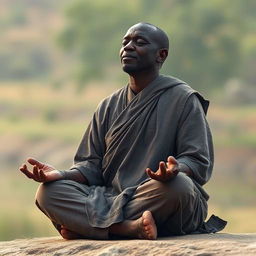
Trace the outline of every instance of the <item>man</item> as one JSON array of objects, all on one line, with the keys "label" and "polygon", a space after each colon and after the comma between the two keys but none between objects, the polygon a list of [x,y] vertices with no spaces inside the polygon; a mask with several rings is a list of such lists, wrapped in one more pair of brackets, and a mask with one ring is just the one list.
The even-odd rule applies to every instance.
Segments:
[{"label": "man", "polygon": [[205,116],[209,103],[184,82],[176,78],[159,75],[159,71],[168,55],[169,43],[167,35],[160,29],[148,23],[140,23],[131,27],[124,36],[120,52],[120,56],[123,69],[129,76],[129,84],[102,101],[98,107],[89,126],[86,131],[76,154],[74,164],[69,171],[60,171],[49,165],[31,158],[27,161],[34,167],[31,172],[25,163],[20,169],[27,177],[42,183],[37,192],[35,204],[49,217],[64,239],[86,238],[103,239],[114,237],[126,237],[148,239],[156,239],[158,235],[180,235],[195,232],[208,232],[204,221],[207,215],[207,202],[208,196],[202,187],[210,178],[213,164],[213,149],[211,135]]}]

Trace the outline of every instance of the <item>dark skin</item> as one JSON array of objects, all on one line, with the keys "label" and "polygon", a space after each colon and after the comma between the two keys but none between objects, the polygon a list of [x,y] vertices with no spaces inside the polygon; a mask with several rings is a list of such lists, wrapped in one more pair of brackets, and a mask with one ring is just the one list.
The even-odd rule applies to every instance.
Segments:
[{"label": "dark skin", "polygon": [[54,167],[48,164],[44,163],[41,162],[33,158],[28,158],[27,161],[31,166],[32,164],[32,170],[30,171],[27,165],[28,164],[24,164],[20,167],[20,171],[26,175],[29,179],[33,179],[35,181],[43,183],[59,180],[64,179],[68,179],[76,181],[80,183],[88,184],[88,182],[86,178],[77,170],[70,170],[68,173],[67,171],[68,177],[65,177],[65,175]]},{"label": "dark skin", "polygon": [[120,56],[121,62],[123,66],[123,70],[129,74],[129,84],[132,90],[136,93],[138,93],[142,90],[159,75],[159,70],[168,55],[168,49],[164,48],[159,49],[158,41],[159,39],[155,34],[155,32],[152,27],[138,24],[129,29],[124,37],[122,42],[122,46],[120,50]]},{"label": "dark skin", "polygon": [[[129,86],[136,94],[143,90],[151,82],[159,76],[159,71],[161,67],[168,55],[168,47],[162,47],[161,43],[164,39],[162,34],[153,26],[144,23],[140,23],[133,26],[128,30],[123,39],[120,51],[120,57],[123,69],[129,76]],[[88,180],[77,170],[71,170],[64,173],[59,171],[52,166],[41,162],[33,158],[29,158],[27,161],[33,167],[30,171],[26,163],[20,167],[20,171],[30,179],[43,183],[64,179],[68,179],[88,185]],[[145,239],[157,239],[157,229],[152,215],[150,211],[145,211],[139,219],[135,220],[127,220],[121,223],[114,224],[109,228],[109,232],[116,235]],[[159,168],[155,172],[148,167],[145,171],[149,177],[160,182],[167,182],[175,178],[180,171],[183,172],[192,177],[192,172],[185,164],[179,164],[177,160],[172,156],[169,156],[166,163],[162,161],[159,164]],[[72,239],[81,238],[81,236],[71,231],[66,227],[62,226],[60,232],[64,239]]]}]

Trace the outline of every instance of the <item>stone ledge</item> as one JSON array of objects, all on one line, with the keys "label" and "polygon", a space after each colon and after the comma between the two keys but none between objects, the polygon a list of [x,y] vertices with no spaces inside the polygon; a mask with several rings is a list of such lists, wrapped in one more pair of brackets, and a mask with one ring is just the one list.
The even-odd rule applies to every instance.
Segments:
[{"label": "stone ledge", "polygon": [[244,234],[233,234],[220,233],[216,234],[209,234],[191,235],[175,237],[161,238],[155,241],[139,240],[112,240],[108,241],[104,240],[72,240],[68,241],[64,240],[60,237],[50,237],[27,239],[21,239],[4,242],[0,242],[0,256],[11,255],[13,256],[18,255],[52,255],[56,256],[65,255],[83,255],[104,256],[127,255],[131,256],[136,255],[146,255],[150,256],[156,255],[158,256],[173,255],[171,256],[186,255],[208,256],[213,255],[256,255],[256,233]]}]

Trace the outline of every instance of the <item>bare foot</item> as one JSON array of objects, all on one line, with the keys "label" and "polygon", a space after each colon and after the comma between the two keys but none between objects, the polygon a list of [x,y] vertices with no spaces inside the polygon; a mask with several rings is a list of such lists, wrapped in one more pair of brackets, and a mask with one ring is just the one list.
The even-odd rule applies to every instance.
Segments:
[{"label": "bare foot", "polygon": [[149,211],[145,211],[142,216],[138,221],[140,222],[139,225],[139,238],[144,239],[155,240],[157,237],[157,228],[153,217],[151,212]]},{"label": "bare foot", "polygon": [[157,228],[153,217],[151,212],[149,211],[145,211],[139,219],[135,220],[127,220],[123,222],[114,224],[110,227],[109,232],[112,234],[124,237],[138,238],[140,239],[155,240],[157,237]]},{"label": "bare foot", "polygon": [[74,232],[69,230],[63,226],[61,226],[61,228],[60,233],[63,238],[67,240],[71,240],[84,238],[82,236]]}]

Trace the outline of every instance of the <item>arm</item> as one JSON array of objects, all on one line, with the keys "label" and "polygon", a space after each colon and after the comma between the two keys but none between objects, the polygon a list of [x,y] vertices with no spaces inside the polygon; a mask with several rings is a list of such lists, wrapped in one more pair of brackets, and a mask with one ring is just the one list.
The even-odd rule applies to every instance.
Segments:
[{"label": "arm", "polygon": [[207,182],[211,175],[213,163],[213,148],[211,134],[205,116],[204,110],[198,97],[194,94],[191,94],[188,98],[181,115],[180,120],[177,126],[176,151],[175,158],[172,156],[168,157],[167,163],[160,161],[158,170],[154,172],[147,167],[146,172],[150,178],[165,182],[177,176],[178,172],[182,172],[193,179],[197,182],[202,185]]},{"label": "arm", "polygon": [[195,181],[201,185],[205,184],[209,180],[211,176],[213,165],[214,158],[213,151],[213,146],[211,133],[206,119],[206,109],[203,109],[204,101],[195,94],[191,94],[187,101],[185,105],[179,122],[177,131],[176,148],[176,152],[175,156],[180,165],[182,165],[190,169],[192,174],[191,176]]}]

